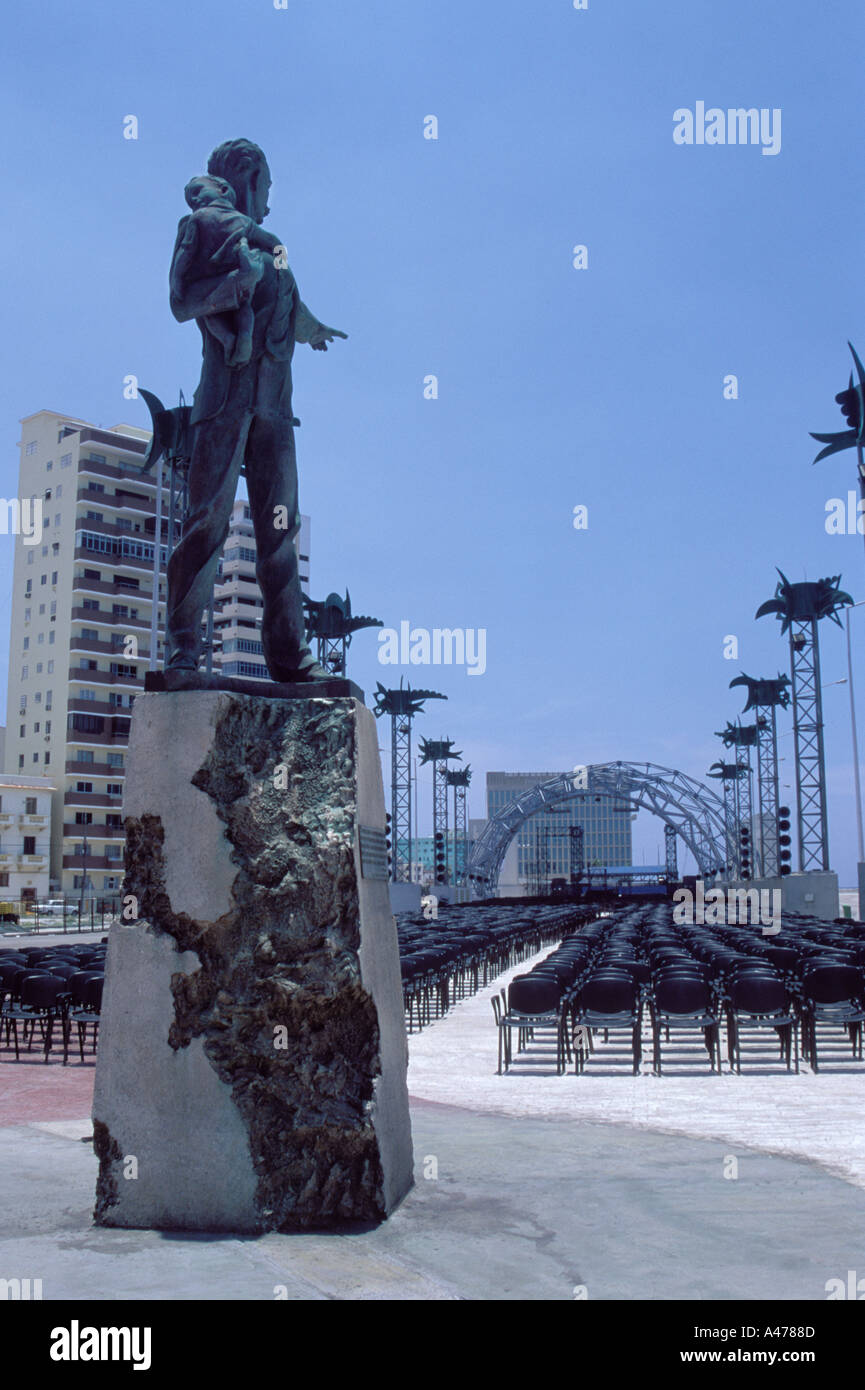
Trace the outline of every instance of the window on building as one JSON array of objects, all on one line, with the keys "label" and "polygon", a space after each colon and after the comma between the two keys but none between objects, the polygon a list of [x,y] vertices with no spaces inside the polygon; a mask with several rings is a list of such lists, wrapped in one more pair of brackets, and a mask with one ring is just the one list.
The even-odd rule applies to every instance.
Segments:
[{"label": "window on building", "polygon": [[31,614],[32,610],[29,608],[25,608],[24,613],[24,618],[25,624],[31,620]]},{"label": "window on building", "polygon": [[18,767],[21,771],[24,767],[24,755],[20,754],[18,758]]},{"label": "window on building", "polygon": [[59,500],[62,495],[62,484],[58,484],[56,488],[55,493],[56,498]]},{"label": "window on building", "polygon": [[104,891],[116,891],[119,887],[119,878],[114,875],[103,877],[103,887]]},{"label": "window on building", "polygon": [[[26,582],[25,595],[29,597],[32,593],[32,579],[28,579]],[[29,554],[32,555],[32,550]]]},{"label": "window on building", "polygon": [[78,781],[76,784],[76,791],[80,793],[92,793],[93,789],[93,783],[91,782]]},{"label": "window on building", "polygon": [[50,751],[46,751],[44,754],[44,762],[46,765],[50,764]]},{"label": "window on building", "polygon": [[128,678],[136,678],[138,673],[136,666],[129,663],[110,662],[110,670],[112,675]]},{"label": "window on building", "polygon": [[102,733],[104,728],[104,721],[101,716],[76,712],[69,714],[69,730],[84,733]]},{"label": "window on building", "polygon": [[55,632],[53,629],[49,632],[48,639],[48,644],[52,646],[55,642]]},{"label": "window on building", "polygon": [[29,637],[25,637],[23,640],[23,650],[26,651],[29,649]]},{"label": "window on building", "polygon": [[40,632],[37,636],[37,645],[44,644],[44,633]]},{"label": "window on building", "polygon": [[53,586],[56,586],[58,579],[58,571],[53,571],[51,577],[51,582]]},{"label": "window on building", "polygon": [[102,522],[104,521],[104,514],[93,510],[88,510],[86,513],[86,519],[91,521]]},{"label": "window on building", "polygon": [[36,674],[42,674],[43,667],[43,663],[40,662],[36,664]]},{"label": "window on building", "polygon": [[[34,552],[32,548],[27,551],[27,563],[30,564],[34,563]],[[28,581],[29,584],[32,581]]]},{"label": "window on building", "polygon": [[52,471],[53,467],[53,461],[50,460],[46,462],[46,471]]},{"label": "window on building", "polygon": [[40,722],[36,721],[34,724],[34,733],[40,733]]},{"label": "window on building", "polygon": [[0,886],[5,887],[9,886],[9,872],[0,872]]},{"label": "window on building", "polygon": [[35,836],[25,835],[23,838],[23,853],[26,855],[34,855],[36,852],[36,840]]},{"label": "window on building", "polygon": [[19,725],[19,737],[23,739],[26,735],[26,725]]},{"label": "window on building", "polygon": [[95,756],[93,750],[83,749],[78,749],[76,753],[76,761],[80,763],[91,763],[95,762]]},{"label": "window on building", "polygon": [[47,662],[47,667],[46,669],[48,674],[53,674],[54,668],[54,663],[52,659]]},{"label": "window on building", "polygon": [[80,635],[83,640],[94,641],[98,641],[99,637],[98,630],[91,628],[82,628]]},{"label": "window on building", "polygon": [[37,449],[37,441],[31,441],[25,444],[25,455],[31,455],[35,453]]},{"label": "window on building", "polygon": [[60,465],[61,469],[70,467],[72,462],[72,453],[68,453],[60,456]]},{"label": "window on building", "polygon": [[114,783],[108,782],[106,789],[106,794],[110,796],[122,796],[123,790],[122,783]]},{"label": "window on building", "polygon": [[78,692],[77,698],[81,700],[90,700],[95,701],[97,698],[97,693],[95,689],[82,687]]},{"label": "window on building", "polygon": [[105,857],[110,860],[120,860],[123,856],[123,851],[120,845],[112,843],[108,843],[105,847]]},{"label": "window on building", "polygon": [[124,766],[124,756],[122,753],[114,752],[109,752],[107,755],[107,762],[110,767],[117,769],[122,769]]},{"label": "window on building", "polygon": [[52,710],[52,701],[53,693],[51,690],[47,690],[45,696],[45,706],[46,712]]},{"label": "window on building", "polygon": [[75,813],[75,824],[82,825],[89,825],[93,823],[93,812],[88,812],[80,811]]},{"label": "window on building", "polygon": [[38,763],[38,756],[39,758],[38,752],[37,752],[32,755],[32,762],[34,763]]},{"label": "window on building", "polygon": [[47,574],[42,574],[40,577],[40,584],[44,587],[47,583]]},{"label": "window on building", "polygon": [[[52,555],[56,557],[59,553],[60,546],[58,541],[57,543],[56,541],[52,543]],[[55,519],[55,524],[59,524],[60,519],[58,515]]]},{"label": "window on building", "polygon": [[122,829],[122,816],[118,813],[107,813],[105,818],[106,824],[109,828],[116,829]]},{"label": "window on building", "polygon": [[45,731],[46,735],[50,735],[51,731],[51,721],[46,719],[45,724]]},{"label": "window on building", "polygon": [[37,797],[25,797],[25,814],[32,815],[37,814]]},{"label": "window on building", "polygon": [[52,496],[52,489],[49,487],[44,490],[44,501],[50,501]]},{"label": "window on building", "polygon": [[21,679],[24,680],[29,677],[29,668],[27,665],[23,665],[21,669]]},{"label": "window on building", "polygon": [[83,603],[83,608],[96,611],[100,611],[100,602],[98,599],[88,598],[84,598]]},{"label": "window on building", "polygon": [[101,571],[99,570],[85,568],[83,574],[83,578],[86,579],[100,581],[101,579]]}]

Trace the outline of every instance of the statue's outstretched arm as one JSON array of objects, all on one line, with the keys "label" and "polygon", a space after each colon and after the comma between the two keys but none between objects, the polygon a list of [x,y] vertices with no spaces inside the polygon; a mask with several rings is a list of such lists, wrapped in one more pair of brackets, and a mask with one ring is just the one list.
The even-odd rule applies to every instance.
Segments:
[{"label": "statue's outstretched arm", "polygon": [[326,349],[327,342],[331,342],[336,337],[347,338],[347,334],[339,330],[326,326],[313,315],[302,301],[298,301],[295,323],[295,341],[301,343],[309,343],[314,347]]}]

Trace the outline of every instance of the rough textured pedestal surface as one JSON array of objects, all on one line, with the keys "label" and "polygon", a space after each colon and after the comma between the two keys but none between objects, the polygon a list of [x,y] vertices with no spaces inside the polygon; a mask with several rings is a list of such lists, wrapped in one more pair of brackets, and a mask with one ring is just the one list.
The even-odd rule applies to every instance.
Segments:
[{"label": "rough textured pedestal surface", "polygon": [[93,1112],[100,1159],[95,1221],[113,1226],[242,1231],[285,1230],[383,1218],[412,1186],[412,1155],[406,1084],[407,1055],[397,940],[382,860],[385,813],[375,725],[371,713],[353,698],[280,700],[228,693],[191,691],[139,695],[133,714],[124,804],[127,837],[126,910],[136,920],[111,927]]}]

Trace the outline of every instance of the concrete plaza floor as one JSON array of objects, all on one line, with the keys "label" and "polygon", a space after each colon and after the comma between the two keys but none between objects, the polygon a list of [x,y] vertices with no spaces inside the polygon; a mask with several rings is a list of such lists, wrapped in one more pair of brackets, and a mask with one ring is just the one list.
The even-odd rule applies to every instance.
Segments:
[{"label": "concrete plaza floor", "polygon": [[[5,1278],[42,1278],[44,1299],[181,1299],[572,1300],[826,1299],[825,1281],[862,1268],[865,1192],[811,1164],[700,1141],[582,1122],[481,1116],[454,1108],[421,1103],[413,1106],[417,1185],[391,1219],[377,1229],[360,1232],[244,1238],[98,1229],[90,1223],[96,1167],[86,1122],[41,1122],[0,1128],[0,1270]],[[723,1177],[731,1155],[738,1158],[737,1180]]]},{"label": "concrete plaza floor", "polygon": [[508,1076],[496,1076],[496,1036],[488,987],[409,1040],[416,1186],[389,1221],[373,1230],[250,1238],[96,1229],[91,1221],[96,1171],[89,1118],[93,1061],[15,1061],[0,1050],[0,1277],[42,1279],[44,1300],[202,1299],[479,1300],[826,1300],[826,1281],[865,1269],[865,1141],[862,1113],[865,1067],[830,1055],[820,1076],[787,1076],[769,1054],[755,1053],[750,1074],[712,1076],[700,1047],[672,1051],[669,1075],[632,1077],[626,1055],[600,1046],[585,1076],[557,1076],[542,1045],[529,1051]]}]

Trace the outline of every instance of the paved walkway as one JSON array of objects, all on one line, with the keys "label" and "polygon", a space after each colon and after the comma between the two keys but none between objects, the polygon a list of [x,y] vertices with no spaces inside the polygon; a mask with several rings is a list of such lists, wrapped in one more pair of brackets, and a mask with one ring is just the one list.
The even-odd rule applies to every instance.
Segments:
[{"label": "paved walkway", "polygon": [[[373,1299],[572,1300],[583,1285],[588,1299],[690,1299],[825,1300],[825,1281],[862,1266],[865,1193],[812,1165],[706,1142],[575,1121],[501,1118],[421,1103],[412,1108],[418,1184],[391,1220],[363,1233],[240,1238],[97,1229],[90,1225],[96,1166],[83,1121],[7,1126],[0,1133],[0,1275],[43,1279],[43,1298],[101,1299]],[[738,1178],[725,1178],[731,1156],[738,1159]]]}]

